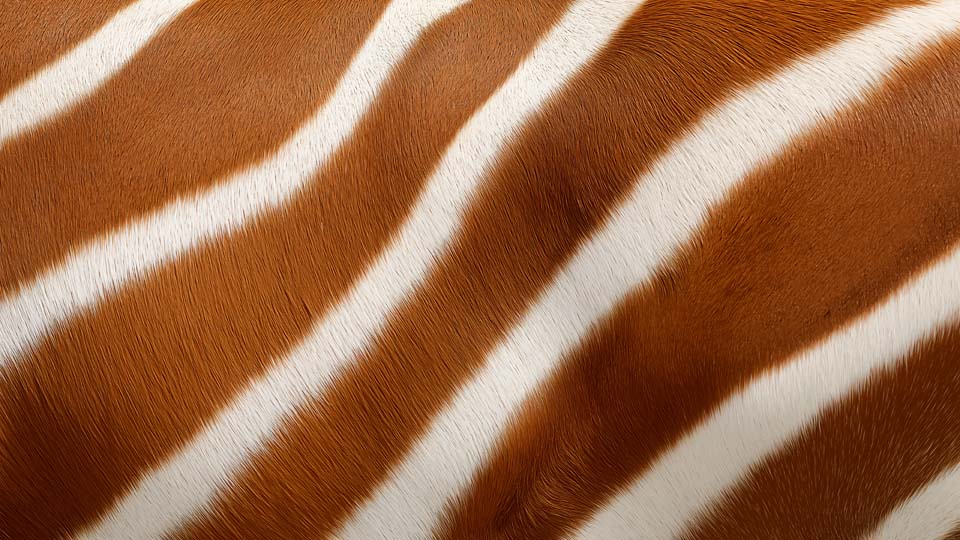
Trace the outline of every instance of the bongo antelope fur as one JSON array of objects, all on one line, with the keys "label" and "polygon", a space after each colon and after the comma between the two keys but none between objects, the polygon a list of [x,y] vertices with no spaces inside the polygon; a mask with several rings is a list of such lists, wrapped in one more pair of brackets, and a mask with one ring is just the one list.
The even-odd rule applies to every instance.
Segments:
[{"label": "bongo antelope fur", "polygon": [[0,2],[0,539],[671,540],[774,539],[957,540],[960,529],[960,0],[40,0]]}]

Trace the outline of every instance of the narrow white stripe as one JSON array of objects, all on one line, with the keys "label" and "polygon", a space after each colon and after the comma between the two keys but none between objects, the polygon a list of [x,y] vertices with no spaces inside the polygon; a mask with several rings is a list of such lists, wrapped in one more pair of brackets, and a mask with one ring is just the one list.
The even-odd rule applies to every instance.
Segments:
[{"label": "narrow white stripe", "polygon": [[[495,156],[488,141],[499,140],[520,125],[514,120],[533,112],[545,98],[600,50],[643,0],[584,0],[573,4],[565,15],[537,47],[518,72],[487,104],[490,115],[480,117],[466,129],[491,134],[498,133],[498,137],[484,136],[470,142],[479,142],[480,146],[468,150],[467,155]],[[428,537],[436,521],[440,504],[459,482],[457,477],[462,475],[449,462],[449,453],[471,441],[464,441],[469,432],[456,430],[465,426],[480,428],[490,421],[482,407],[473,409],[468,405],[455,424],[441,422],[428,438],[428,449],[412,464],[404,464],[392,477],[374,500],[353,517],[333,536],[341,540],[370,540],[378,538],[400,540]],[[464,168],[473,176],[481,171],[468,161],[461,163],[445,163],[440,173],[456,178]],[[431,190],[429,197],[442,200],[467,187],[438,186],[444,191]],[[430,214],[447,211],[444,203],[431,210],[423,207],[416,215],[435,220]],[[533,366],[515,367],[512,377],[520,379],[526,376],[524,370]],[[394,263],[407,265],[412,262],[407,254],[400,252],[401,258]],[[426,223],[419,235],[437,236]],[[410,491],[403,491],[397,486],[418,486]],[[376,312],[373,316],[380,317],[384,312]]]},{"label": "narrow white stripe", "polygon": [[0,100],[0,149],[11,138],[34,127],[86,98],[117,72],[172,20],[197,0],[140,0],[117,13],[100,29],[59,59],[16,87]]},{"label": "narrow white stripe", "polygon": [[900,505],[889,514],[873,534],[864,535],[866,540],[939,540],[960,526],[960,465],[948,470]]},{"label": "narrow white stripe", "polygon": [[590,10],[585,0],[542,42],[509,79],[462,128],[433,173],[415,207],[392,244],[348,295],[293,352],[212,421],[181,453],[141,481],[96,529],[81,538],[156,538],[210,504],[220,488],[229,484],[232,474],[272,436],[284,420],[302,404],[320,394],[335,372],[349,363],[383,326],[393,308],[416,287],[456,234],[464,210],[492,163],[526,120],[591,57],[622,17],[614,16],[627,8],[600,11],[596,1]]},{"label": "narrow white stripe", "polygon": [[[914,344],[956,316],[960,308],[960,252],[955,253],[911,283],[867,317],[857,321],[777,371],[761,377],[731,399],[590,521],[577,536],[583,540],[612,540],[634,538],[667,539],[675,537],[754,464],[799,433],[822,409],[839,399],[877,370],[888,366],[907,353]],[[949,0],[897,11],[883,21],[856,34],[832,48],[778,76],[739,100],[740,113],[753,117],[755,131],[742,131],[746,125],[714,133],[717,142],[753,133],[767,136],[783,128],[777,123],[798,124],[832,116],[843,102],[853,100],[907,58],[960,28],[960,2]],[[743,152],[738,142],[726,155]],[[784,107],[769,117],[770,107]],[[692,177],[670,175],[663,179]]]},{"label": "narrow white stripe", "polygon": [[[195,244],[203,238],[240,225],[244,219],[264,206],[278,206],[302,185],[349,134],[375,96],[391,70],[426,27],[467,0],[445,0],[423,7],[418,0],[396,0],[388,7],[348,69],[328,103],[276,156],[198,199],[179,202],[130,231],[97,245],[95,252],[85,254],[83,261],[71,265],[56,281],[34,293],[33,303],[51,290],[64,294],[72,287],[84,286],[92,265],[101,273],[115,272],[113,267],[126,265],[122,274],[101,275],[100,283],[115,283],[134,272],[142,271],[146,262],[132,262],[145,250],[156,248],[147,256],[153,264],[187,248],[184,238]],[[330,355],[323,346],[324,339],[331,340],[331,329],[324,330],[324,337],[304,343],[284,366],[274,371],[238,399],[176,457],[145,478],[100,522],[78,537],[92,540],[157,538],[169,532],[210,501],[234,470],[268,437],[282,418],[306,399],[314,386],[328,377],[329,369],[324,365],[316,365],[316,360]],[[349,311],[334,317],[341,326],[333,330],[333,335],[355,324]],[[354,292],[354,310],[376,309]],[[382,290],[378,293],[365,293],[379,302],[391,293]],[[81,292],[92,300],[101,292],[90,287]],[[389,272],[381,268],[380,280]]]},{"label": "narrow white stripe", "polygon": [[208,239],[228,234],[256,215],[279,207],[309,181],[349,135],[375,97],[394,64],[403,56],[421,30],[432,21],[461,4],[466,0],[447,0],[430,4],[429,14],[416,0],[398,0],[387,9],[339,82],[327,103],[270,158],[236,174],[198,196],[176,200],[150,215],[88,244],[66,260],[0,301],[0,327],[5,330],[0,337],[0,368],[34,345],[59,323],[94,305],[129,280],[138,278]]},{"label": "narrow white stripe", "polygon": [[907,354],[918,341],[929,337],[960,315],[960,252],[959,250],[898,292],[870,315],[857,321],[780,369],[760,378],[731,398],[714,414],[661,459],[626,491],[617,497],[587,525],[578,537],[583,540],[613,540],[635,538],[639,531],[648,539],[667,539],[676,537],[755,464],[796,436],[823,410],[863,384],[873,373],[891,366]]},{"label": "narrow white stripe", "polygon": [[[746,174],[781,151],[789,143],[858,98],[884,78],[915,46],[940,36],[956,23],[957,9],[945,7],[954,3],[903,12],[831,49],[798,64],[733,99],[703,121],[642,177],[630,199],[616,212],[609,223],[584,246],[526,316],[489,358],[484,369],[467,385],[375,495],[336,536],[344,540],[425,538],[438,519],[437,512],[466,486],[493,447],[517,407],[605,313],[638,284],[646,281],[663,261],[689,240],[702,223],[709,208],[719,203]],[[667,517],[674,506],[656,506]],[[671,499],[678,509],[685,503]],[[644,528],[633,528],[631,538]]]}]

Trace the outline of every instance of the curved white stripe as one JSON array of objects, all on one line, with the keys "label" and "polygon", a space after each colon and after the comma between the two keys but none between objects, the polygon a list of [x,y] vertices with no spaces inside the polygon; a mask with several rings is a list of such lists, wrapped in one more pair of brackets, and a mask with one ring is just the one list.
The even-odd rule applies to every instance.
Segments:
[{"label": "curved white stripe", "polygon": [[[496,422],[500,411],[490,403],[500,404],[499,396],[490,392],[491,387],[472,385],[459,400],[454,413],[447,413],[433,428],[412,459],[404,463],[381,488],[375,497],[332,536],[341,540],[371,540],[375,539],[404,540],[429,537],[439,515],[443,501],[462,484],[463,464],[475,461],[474,448],[488,435],[486,427]],[[512,78],[488,104],[505,119],[513,119],[521,110],[529,114],[563,79],[558,78],[561,73],[564,78],[574,73],[608,42],[612,35],[644,0],[583,0],[573,4],[521,68],[522,77]],[[553,326],[535,335],[543,340],[519,344],[520,352],[509,348],[505,353],[511,358],[524,359],[520,363],[496,362],[498,376],[514,383],[520,388],[538,369],[536,357],[558,337],[567,334],[566,329]],[[571,288],[561,292],[565,300],[577,295]],[[475,152],[489,152],[486,141]],[[482,128],[490,131],[496,123]],[[458,174],[454,166],[448,173]]]},{"label": "curved white stripe", "polygon": [[81,42],[66,54],[19,85],[0,99],[0,149],[11,138],[34,127],[86,98],[117,72],[172,20],[197,0],[141,0],[118,12],[98,31]]},{"label": "curved white stripe", "polygon": [[865,540],[939,540],[960,526],[960,464],[946,471],[910,498],[902,503],[888,515],[875,532],[864,536]]},{"label": "curved white stripe", "polygon": [[728,401],[605,508],[576,536],[582,540],[615,540],[636,538],[638,533],[649,539],[674,539],[755,464],[796,436],[824,409],[858,388],[874,373],[892,366],[911,351],[915,344],[934,335],[941,327],[951,324],[960,314],[960,254],[958,250],[902,289],[867,317],[856,321],[818,346],[802,354],[790,364],[758,379]]},{"label": "curved white stripe", "polygon": [[[637,538],[673,539],[753,465],[799,433],[822,410],[862,383],[870,374],[892,364],[908,352],[913,345],[956,317],[960,311],[960,250],[902,289],[868,316],[848,326],[781,369],[761,377],[733,397],[601,511],[576,536],[583,540],[612,540]],[[745,102],[741,113],[754,115],[772,106],[790,103],[790,109],[780,109],[777,116],[757,115],[756,133],[768,134],[797,107],[808,108],[807,114],[829,117],[843,101],[854,99],[905,59],[960,28],[960,2],[952,0],[901,10],[764,85]],[[796,91],[808,99],[796,102]]]},{"label": "curved white stripe", "polygon": [[[315,327],[305,340],[264,377],[250,387],[214,420],[179,454],[143,479],[95,529],[79,536],[84,539],[155,538],[171,530],[194,513],[208,506],[244,463],[300,405],[320,394],[335,372],[353,360],[383,326],[390,312],[417,286],[457,232],[463,212],[491,165],[527,119],[588,59],[608,33],[607,13],[584,13],[585,0],[575,14],[579,20],[576,33],[557,31],[551,33],[459,132],[429,180],[410,216],[386,251],[337,307]],[[449,1],[450,10],[458,0]]]},{"label": "curved white stripe", "polygon": [[466,0],[447,0],[431,3],[429,13],[415,0],[398,0],[387,9],[322,108],[306,123],[271,157],[236,174],[195,197],[179,199],[143,218],[85,246],[66,260],[0,301],[0,368],[28,350],[58,324],[96,303],[123,285],[213,237],[227,234],[254,216],[282,205],[310,180],[349,135],[370,104],[395,63],[403,56],[423,27],[461,4]]},{"label": "curved white stripe", "polygon": [[[953,27],[947,23],[918,28],[930,19],[959,13],[946,4],[923,11],[903,12],[818,55],[801,62],[721,106],[655,164],[613,219],[578,253],[522,321],[489,358],[484,370],[465,388],[373,498],[336,536],[344,540],[425,538],[445,503],[461,491],[491,450],[514,411],[555,366],[622,297],[645,280],[699,229],[709,208],[719,203],[746,174],[778,153],[793,140],[868,91],[920,43],[931,41]],[[659,512],[672,512],[670,505],[658,507]]]}]

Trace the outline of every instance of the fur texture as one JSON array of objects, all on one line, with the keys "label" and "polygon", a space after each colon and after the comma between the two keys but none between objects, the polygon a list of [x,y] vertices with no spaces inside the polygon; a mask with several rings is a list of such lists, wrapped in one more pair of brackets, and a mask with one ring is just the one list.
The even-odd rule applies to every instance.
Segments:
[{"label": "fur texture", "polygon": [[562,539],[960,539],[960,124],[960,0],[622,0],[82,1],[70,7],[39,1],[33,14],[0,8],[0,539]]}]

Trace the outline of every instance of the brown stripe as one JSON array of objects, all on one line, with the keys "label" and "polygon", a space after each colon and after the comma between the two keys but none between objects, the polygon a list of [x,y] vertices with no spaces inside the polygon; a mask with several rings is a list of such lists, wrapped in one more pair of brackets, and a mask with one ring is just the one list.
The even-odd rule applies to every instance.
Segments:
[{"label": "brown stripe", "polygon": [[[258,456],[210,517],[185,534],[184,538],[293,538],[311,531],[330,531],[393,467],[460,385],[480,366],[485,356],[581,241],[594,229],[648,161],[733,86],[741,84],[775,68],[791,56],[814,48],[825,39],[870,18],[844,4],[810,4],[808,16],[838,22],[833,34],[813,24],[790,24],[757,17],[756,27],[741,28],[743,12],[730,13],[719,6],[682,7],[673,2],[657,2],[647,5],[600,59],[572,83],[569,92],[550,106],[506,157],[469,214],[456,245],[417,296],[399,310],[374,346],[360,357],[358,364],[340,376],[323,399],[304,411],[264,453]],[[755,33],[766,38],[755,37],[750,50],[743,50],[743,36]],[[664,24],[671,16],[690,21],[690,25]],[[717,54],[717,42],[727,43],[728,54]],[[502,32],[491,19],[485,31]],[[710,21],[709,27],[697,27],[701,17]],[[655,58],[645,53],[650,48],[659,52]],[[662,87],[677,89],[666,96]]]},{"label": "brown stripe", "polygon": [[960,540],[960,523],[958,523],[954,529],[945,537],[941,540]]},{"label": "brown stripe", "polygon": [[[12,530],[18,537],[45,538],[91,521],[143,472],[165,458],[272,361],[295,345],[378,253],[407,212],[425,180],[460,127],[510,73],[563,5],[528,5],[523,9],[505,3],[476,2],[466,14],[435,25],[408,55],[346,146],[288,209],[264,217],[235,235],[168,266],[144,283],[104,302],[97,311],[74,321],[45,343],[0,385],[0,430],[12,444],[0,458],[0,530]],[[505,18],[490,30],[475,24],[475,10],[516,11],[518,19]]]},{"label": "brown stripe", "polygon": [[945,470],[960,462],[960,413],[956,406],[960,390],[960,328],[954,327],[926,343],[897,366],[873,378],[862,390],[823,413],[809,430],[763,463],[683,538],[716,540],[754,538],[846,540],[858,538],[875,529],[886,515]]},{"label": "brown stripe", "polygon": [[[797,147],[751,178],[716,212],[693,244],[646,288],[624,302],[606,323],[571,356],[508,432],[497,453],[450,516],[443,538],[546,539],[578,524],[747,380],[876,304],[915,271],[943,251],[960,235],[960,190],[956,190],[956,170],[960,156],[960,119],[956,100],[959,75],[953,51],[948,61],[932,57],[873,101]],[[783,32],[760,34],[780,39]]]},{"label": "brown stripe", "polygon": [[76,0],[68,2],[53,0],[34,0],[26,4],[9,0],[0,4],[0,73],[0,98],[15,86],[68,51],[97,30],[132,0]]},{"label": "brown stripe", "polygon": [[6,292],[62,258],[69,247],[112,229],[181,195],[190,195],[243,166],[266,157],[324,101],[387,2],[264,2],[260,0],[206,0],[187,10],[139,53],[117,76],[72,111],[5,145],[0,154],[0,183],[5,191],[0,201],[0,245],[0,293]]},{"label": "brown stripe", "polygon": [[[381,417],[378,411],[395,405],[395,399],[405,399],[410,413],[433,411],[438,403],[420,402],[422,388],[412,388],[401,378],[409,373],[408,359],[388,355],[380,359],[360,361],[373,366],[351,371],[338,378],[330,402],[347,404],[344,409],[315,405],[303,421],[280,437],[276,454],[266,453],[244,472],[236,485],[242,486],[227,493],[214,512],[181,531],[177,538],[236,538],[277,539],[323,537],[369,492],[386,471],[384,459],[367,454],[378,449],[397,455],[391,432],[405,430],[407,409],[389,418]],[[542,0],[518,3],[511,0],[474,0],[423,39],[425,45],[411,57],[417,76],[405,82],[411,90],[406,97],[422,95],[426,114],[465,122],[472,109],[482,104],[564,12],[567,2]],[[558,250],[558,237],[571,236],[597,218],[593,210],[572,208],[571,190],[585,190],[589,186],[559,185],[548,199],[531,198],[531,189],[540,177],[530,174],[511,179],[513,190],[491,189],[492,195],[479,195],[481,210],[467,218],[467,236],[476,240],[478,233],[491,233],[484,226],[499,222],[496,233],[501,238],[509,230],[514,236],[504,244],[504,249],[520,249],[539,233],[546,253]],[[429,345],[442,345],[445,334],[456,329],[450,326],[432,329],[436,314],[421,313],[454,303],[447,293],[461,292],[466,284],[484,292],[484,296],[505,303],[504,312],[515,313],[523,299],[511,295],[516,277],[505,273],[498,283],[482,265],[501,267],[503,254],[464,244],[457,252],[462,254],[461,266],[446,266],[436,279],[451,284],[441,295],[416,306],[411,325],[388,331],[403,345],[400,354],[407,354],[423,336],[409,334],[420,322],[427,330],[441,333]],[[420,373],[424,378],[441,378],[446,385],[464,374],[459,366],[448,366],[450,373]],[[489,325],[479,310],[460,323]],[[450,355],[476,356],[476,352],[451,343]],[[554,230],[551,212],[571,219]],[[461,97],[464,89],[478,89],[482,94]],[[391,108],[409,108],[409,104],[391,103]],[[584,206],[591,207],[592,194],[583,199]],[[389,393],[403,387],[403,397]],[[354,158],[370,159],[364,152]],[[509,181],[498,177],[495,184]],[[436,353],[431,348],[422,354]],[[320,479],[318,486],[310,478]]]}]

